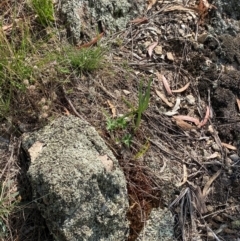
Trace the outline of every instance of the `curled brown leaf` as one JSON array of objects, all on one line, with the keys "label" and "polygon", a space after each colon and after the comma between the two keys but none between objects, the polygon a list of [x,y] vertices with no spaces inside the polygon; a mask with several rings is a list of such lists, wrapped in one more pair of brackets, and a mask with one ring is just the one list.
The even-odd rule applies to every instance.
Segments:
[{"label": "curled brown leaf", "polygon": [[77,49],[87,48],[95,44],[102,38],[104,33],[103,32],[99,34],[99,35],[89,42],[84,44],[80,46],[77,46]]},{"label": "curled brown leaf", "polygon": [[160,91],[156,90],[155,90],[157,95],[161,98],[162,101],[170,107],[173,107],[173,104],[167,100],[167,99],[164,94],[163,95]]},{"label": "curled brown leaf", "polygon": [[171,89],[167,80],[164,76],[165,75],[163,75],[158,72],[156,72],[156,74],[159,80],[162,81],[163,84],[166,90],[169,95],[172,95],[172,93]]},{"label": "curled brown leaf", "polygon": [[204,118],[200,123],[198,126],[199,128],[205,125],[207,122],[209,118],[210,114],[210,109],[207,105],[207,108],[206,113]]},{"label": "curled brown leaf", "polygon": [[144,17],[142,18],[137,18],[130,21],[130,23],[138,25],[139,24],[147,23],[148,22],[148,18]]},{"label": "curled brown leaf", "polygon": [[191,117],[189,116],[179,115],[177,116],[173,116],[174,119],[179,120],[187,121],[192,122],[197,126],[199,126],[200,122],[197,118]]},{"label": "curled brown leaf", "polygon": [[195,128],[197,128],[188,123],[183,120],[179,119],[177,119],[173,118],[173,119],[176,123],[178,127],[179,127],[183,130],[185,131],[189,131]]},{"label": "curled brown leaf", "polygon": [[176,90],[172,90],[172,93],[180,93],[184,91],[189,87],[190,83],[189,81],[186,85],[181,88]]},{"label": "curled brown leaf", "polygon": [[155,42],[151,44],[148,48],[148,53],[149,57],[151,57],[153,52],[154,48],[157,46],[158,42]]},{"label": "curled brown leaf", "polygon": [[226,147],[228,149],[233,150],[237,150],[237,148],[236,147],[226,143],[221,142],[222,146]]}]

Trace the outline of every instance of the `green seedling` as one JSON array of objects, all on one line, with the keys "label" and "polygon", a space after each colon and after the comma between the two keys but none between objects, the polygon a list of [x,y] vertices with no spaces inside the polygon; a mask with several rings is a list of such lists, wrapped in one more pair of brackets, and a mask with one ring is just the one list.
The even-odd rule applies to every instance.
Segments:
[{"label": "green seedling", "polygon": [[119,117],[121,118],[117,118],[116,123],[117,121],[117,127],[121,129],[125,129],[127,126],[127,122],[126,118]]},{"label": "green seedling", "polygon": [[106,129],[110,131],[114,130],[118,127],[117,126],[116,120],[109,118],[108,117],[107,121],[106,125],[107,123]]},{"label": "green seedling", "polygon": [[134,131],[135,131],[139,128],[141,119],[143,113],[148,107],[149,102],[150,98],[150,89],[152,81],[151,79],[148,83],[148,84],[145,94],[143,91],[143,84],[141,80],[138,94],[138,107],[136,111],[137,119],[136,117],[135,127]]},{"label": "green seedling", "polygon": [[119,128],[120,129],[125,129],[127,126],[127,122],[126,118],[120,117],[116,119],[114,119],[108,118],[107,121],[107,130],[111,131]]},{"label": "green seedling", "polygon": [[[129,117],[135,119],[134,126],[134,132],[136,132],[140,125],[141,120],[143,112],[148,108],[150,97],[150,89],[152,80],[149,80],[147,88],[145,92],[143,90],[143,85],[142,80],[140,83],[138,95],[138,108],[136,109],[131,103],[124,99],[124,101],[130,109],[132,110],[123,116],[116,119],[107,118],[107,130],[112,131],[118,129],[126,129],[128,124],[127,119]],[[132,135],[128,134],[126,134],[122,139],[122,141],[125,145],[130,146],[132,139]],[[139,153],[139,155],[142,155],[142,153]],[[143,153],[144,154],[144,149],[143,151],[142,149]]]},{"label": "green seedling", "polygon": [[122,143],[124,143],[127,147],[131,147],[130,146],[132,142],[132,135],[128,133],[128,134],[125,135],[122,139]]}]

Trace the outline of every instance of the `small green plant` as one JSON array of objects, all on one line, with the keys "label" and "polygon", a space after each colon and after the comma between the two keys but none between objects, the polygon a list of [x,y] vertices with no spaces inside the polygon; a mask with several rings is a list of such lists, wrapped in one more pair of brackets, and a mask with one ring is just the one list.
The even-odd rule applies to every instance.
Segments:
[{"label": "small green plant", "polygon": [[[141,120],[143,112],[148,108],[150,97],[150,89],[152,80],[150,80],[147,87],[145,93],[143,90],[143,84],[141,80],[138,93],[138,107],[136,108],[130,103],[126,100],[124,100],[128,107],[131,108],[131,111],[121,117],[120,117],[116,119],[107,118],[107,121],[106,126],[107,130],[112,131],[118,129],[127,129],[128,127],[128,123],[127,118],[132,118],[134,121],[134,133],[137,131],[140,125]],[[132,135],[128,133],[122,138],[122,143],[123,143],[129,147],[132,141]]]},{"label": "small green plant", "polygon": [[124,136],[122,139],[122,143],[126,145],[128,147],[130,147],[132,140],[132,135],[128,133],[125,135]]},{"label": "small green plant", "polygon": [[127,126],[127,122],[126,118],[120,117],[116,119],[114,119],[108,118],[107,121],[107,130],[111,131],[117,129],[117,128],[121,129],[125,129]]},{"label": "small green plant", "polygon": [[134,132],[135,131],[139,128],[141,119],[143,113],[147,108],[149,103],[150,95],[150,89],[152,81],[151,79],[148,83],[148,84],[145,94],[143,91],[143,84],[141,80],[138,94],[138,107],[136,111],[137,119],[136,117],[135,128]]},{"label": "small green plant", "polygon": [[31,4],[33,8],[34,11],[36,12],[38,21],[40,22],[42,26],[46,27],[47,26],[51,26],[54,20],[54,14],[53,1],[51,0],[31,0]]},{"label": "small green plant", "polygon": [[74,49],[67,50],[66,53],[67,56],[66,56],[70,63],[70,64],[72,67],[81,71],[91,71],[97,69],[98,69],[102,66],[104,50],[102,47],[98,46],[94,47],[84,48],[78,50]]}]

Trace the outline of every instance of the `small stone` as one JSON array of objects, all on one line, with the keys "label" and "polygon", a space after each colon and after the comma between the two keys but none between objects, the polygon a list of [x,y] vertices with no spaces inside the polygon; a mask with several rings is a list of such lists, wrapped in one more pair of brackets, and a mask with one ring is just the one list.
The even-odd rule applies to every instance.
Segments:
[{"label": "small stone", "polygon": [[204,43],[208,36],[208,33],[204,33],[200,35],[199,35],[197,39],[198,42],[202,44]]},{"label": "small stone", "polygon": [[199,171],[196,169],[198,168],[193,167],[192,169],[192,173]]},{"label": "small stone", "polygon": [[121,92],[118,90],[114,90],[114,96],[115,94],[116,98],[120,99],[118,98],[121,98]]},{"label": "small stone", "polygon": [[212,146],[213,150],[216,151],[220,151],[220,148],[219,147],[215,142]]},{"label": "small stone", "polygon": [[163,54],[159,57],[164,60],[165,58],[165,54],[164,56]]},{"label": "small stone", "polygon": [[215,240],[215,235],[214,237],[213,232],[209,231],[208,230],[207,235],[208,239],[211,240]]},{"label": "small stone", "polygon": [[207,209],[209,212],[213,212],[214,210],[213,206],[209,205],[208,204]]},{"label": "small stone", "polygon": [[228,167],[230,167],[233,161],[229,158],[226,158],[225,161],[225,165]]},{"label": "small stone", "polygon": [[162,46],[159,45],[155,47],[154,51],[157,55],[161,55],[162,53]]},{"label": "small stone", "polygon": [[151,45],[151,42],[150,41],[146,41],[145,43],[144,41],[144,45],[146,48]]},{"label": "small stone", "polygon": [[194,105],[195,103],[195,99],[192,95],[188,95],[186,96],[186,100],[190,105]]},{"label": "small stone", "polygon": [[174,61],[174,58],[172,53],[171,52],[167,52],[167,59],[171,61]]},{"label": "small stone", "polygon": [[209,182],[209,176],[205,175],[202,177],[202,183],[204,186],[207,182],[208,180]]},{"label": "small stone", "polygon": [[231,160],[235,162],[239,161],[240,157],[236,154],[233,154],[229,156]]},{"label": "small stone", "polygon": [[212,125],[209,125],[208,127],[208,131],[212,134],[214,134],[214,130]]},{"label": "small stone", "polygon": [[127,90],[124,89],[123,92],[125,95],[129,95],[131,92]]},{"label": "small stone", "polygon": [[181,36],[184,36],[185,32],[183,29],[179,29],[178,31]]}]

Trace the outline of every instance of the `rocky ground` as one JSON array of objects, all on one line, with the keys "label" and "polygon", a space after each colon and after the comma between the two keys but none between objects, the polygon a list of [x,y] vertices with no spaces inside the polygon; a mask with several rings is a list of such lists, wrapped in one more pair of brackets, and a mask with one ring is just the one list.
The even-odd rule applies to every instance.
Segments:
[{"label": "rocky ground", "polygon": [[[99,42],[108,46],[105,58],[105,67],[93,72],[83,73],[77,76],[70,76],[71,82],[56,90],[57,99],[54,111],[55,116],[71,113],[85,119],[93,125],[115,155],[124,171],[128,186],[130,208],[127,216],[131,223],[129,241],[136,240],[153,208],[166,208],[172,212],[175,220],[175,240],[240,240],[240,159],[238,155],[240,148],[239,120],[240,100],[239,92],[240,84],[240,49],[239,16],[234,16],[234,12],[226,8],[226,12],[222,13],[224,6],[217,1],[207,4],[203,1],[158,1],[153,6],[149,5],[145,15],[131,21],[125,29],[110,36],[104,35]],[[43,221],[39,218],[33,204],[27,204],[25,208],[13,215],[9,222],[12,227],[12,238],[5,240],[51,240]],[[13,163],[18,154],[19,134],[40,127],[33,119],[19,116],[14,131],[10,131],[12,149],[5,152],[6,163],[5,168],[10,170],[15,165],[14,172],[9,172],[14,177],[18,173],[17,186],[27,182],[23,178],[26,172],[23,164]],[[147,84],[151,81],[149,106],[141,117],[140,127],[136,128],[136,120],[129,118],[123,128],[109,129],[111,118],[117,119],[138,106],[140,86],[143,82],[143,93],[147,93]],[[24,185],[23,200],[27,203],[30,191]],[[5,140],[7,130],[2,127]],[[26,129],[19,129],[19,124],[24,125]],[[2,126],[7,123],[3,119]]]}]

